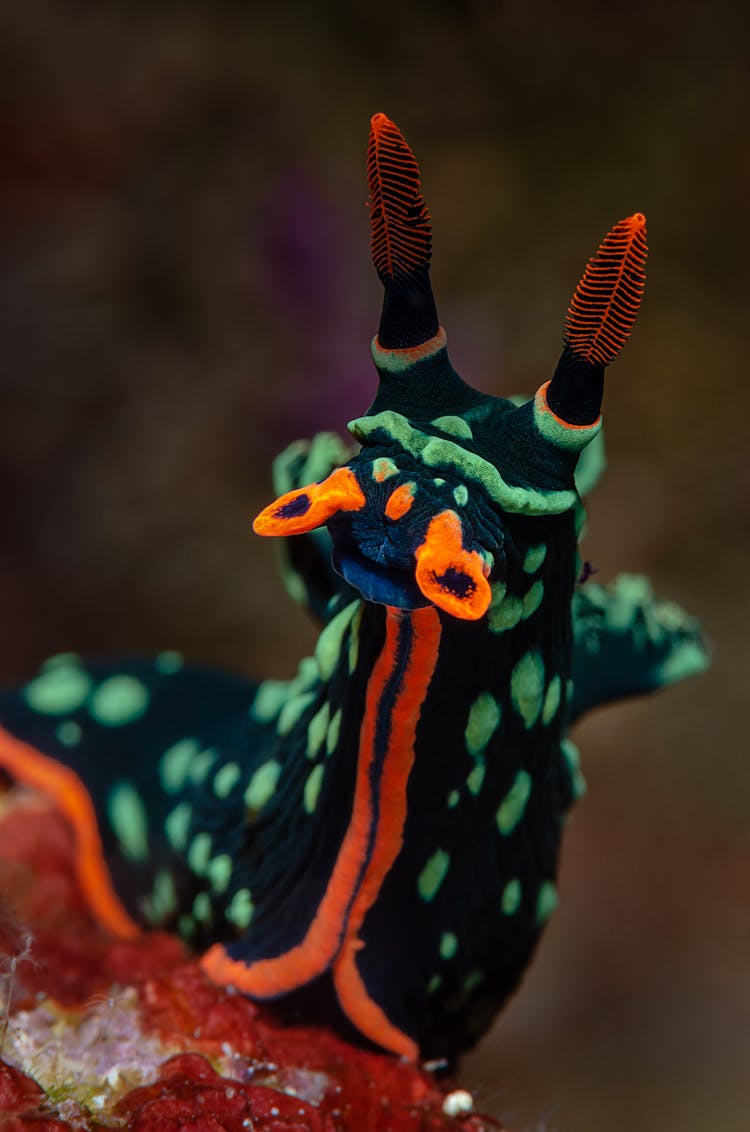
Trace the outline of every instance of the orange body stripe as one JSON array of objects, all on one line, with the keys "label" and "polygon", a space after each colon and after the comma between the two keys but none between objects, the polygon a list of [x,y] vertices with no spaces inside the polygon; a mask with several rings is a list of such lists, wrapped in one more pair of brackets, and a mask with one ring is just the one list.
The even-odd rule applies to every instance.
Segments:
[{"label": "orange body stripe", "polygon": [[[356,965],[356,957],[363,945],[358,936],[367,912],[376,900],[384,881],[402,846],[407,810],[407,783],[413,763],[416,729],[423,703],[435,669],[441,634],[440,619],[435,609],[429,607],[407,614],[388,609],[388,633],[397,636],[400,618],[410,616],[414,634],[407,666],[392,710],[389,740],[382,771],[379,801],[379,817],[371,858],[349,915],[345,943],[333,967],[334,985],[343,1010],[358,1029],[378,1045],[411,1059],[418,1058],[418,1047],[415,1041],[392,1024],[383,1011],[369,995]],[[374,730],[365,737],[374,742]]]},{"label": "orange body stripe", "polygon": [[114,891],[105,861],[95,812],[90,796],[75,772],[0,728],[0,765],[15,778],[49,796],[72,827],[75,840],[75,859],[77,876],[83,894],[92,912],[105,928],[121,938],[133,938],[141,934],[141,930],[128,914]]},{"label": "orange body stripe", "polygon": [[385,511],[385,515],[392,520],[397,520],[409,511],[413,504],[415,492],[415,485],[410,482],[402,484],[393,491],[386,504]]},{"label": "orange body stripe", "polygon": [[364,716],[361,727],[356,781],[352,816],[325,892],[314,918],[303,940],[284,954],[271,959],[262,959],[250,964],[231,959],[222,945],[216,944],[202,957],[201,964],[211,979],[222,984],[232,983],[240,989],[258,998],[268,998],[287,993],[305,984],[325,971],[340,949],[348,912],[363,870],[372,839],[373,807],[370,772],[375,755],[375,738],[378,710],[384,689],[395,664],[397,633],[387,632],[383,648],[374,667],[368,687]]},{"label": "orange body stripe", "polygon": [[[286,536],[307,532],[321,525],[339,511],[356,511],[364,507],[366,500],[354,474],[349,467],[339,467],[320,484],[314,483],[306,487],[286,493],[262,510],[253,522],[253,530],[261,536]],[[291,508],[303,497],[307,497],[309,504],[306,510],[298,514],[292,513],[286,517],[282,514],[285,508]]]}]

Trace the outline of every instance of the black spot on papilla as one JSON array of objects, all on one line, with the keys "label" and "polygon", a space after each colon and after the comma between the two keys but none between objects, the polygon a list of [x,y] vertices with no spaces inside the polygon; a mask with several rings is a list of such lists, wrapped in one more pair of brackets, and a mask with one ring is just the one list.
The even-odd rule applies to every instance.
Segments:
[{"label": "black spot on papilla", "polygon": [[303,492],[296,496],[294,499],[290,500],[275,511],[274,517],[278,519],[291,519],[306,514],[311,505],[311,501],[310,496]]},{"label": "black spot on papilla", "polygon": [[435,578],[438,585],[444,590],[462,599],[472,596],[476,589],[476,583],[470,576],[450,566],[443,574]]}]

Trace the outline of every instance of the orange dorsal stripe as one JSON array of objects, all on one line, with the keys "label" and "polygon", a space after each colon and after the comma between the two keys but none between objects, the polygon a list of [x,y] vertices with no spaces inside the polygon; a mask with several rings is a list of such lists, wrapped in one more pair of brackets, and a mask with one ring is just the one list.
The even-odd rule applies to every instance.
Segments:
[{"label": "orange dorsal stripe", "polygon": [[608,365],[616,358],[630,334],[638,313],[645,286],[645,266],[647,255],[646,220],[642,213],[637,213],[616,224],[605,237],[596,254],[590,261],[576,289],[570,305],[565,327],[565,342],[576,355],[593,364]]},{"label": "orange dorsal stripe", "polygon": [[[436,666],[441,634],[439,615],[433,607],[410,613],[414,635],[406,668],[391,714],[389,741],[381,776],[378,824],[370,860],[348,917],[346,939],[333,968],[334,985],[342,1008],[347,1016],[362,1033],[382,1047],[413,1060],[418,1057],[418,1047],[415,1041],[396,1027],[369,994],[357,967],[356,959],[362,948],[359,933],[367,913],[377,898],[386,877],[401,849],[407,813],[407,783],[413,765],[416,730],[421,711]],[[396,634],[401,613],[388,610],[388,632]],[[374,742],[374,728],[362,734],[364,742]]]},{"label": "orange dorsal stripe", "polygon": [[346,921],[356,889],[362,877],[373,836],[373,800],[370,774],[375,755],[375,732],[380,702],[396,659],[397,633],[387,632],[383,648],[375,664],[367,690],[364,719],[361,726],[358,762],[352,816],[324,894],[315,916],[303,940],[297,945],[278,957],[258,960],[249,964],[231,958],[221,944],[213,945],[200,962],[211,979],[222,984],[231,983],[256,998],[269,998],[284,994],[306,984],[329,967],[340,948],[346,927]]},{"label": "orange dorsal stripe", "polygon": [[74,834],[76,871],[81,890],[94,916],[112,933],[123,938],[133,938],[140,934],[140,929],[128,914],[114,891],[105,861],[95,811],[90,796],[75,772],[0,728],[0,764],[11,776],[49,796],[71,826]]},{"label": "orange dorsal stripe", "polygon": [[371,120],[367,162],[370,199],[372,260],[383,284],[391,283],[429,265],[431,250],[431,228],[429,212],[421,192],[419,168],[413,153],[395,124],[384,113],[377,113]]}]

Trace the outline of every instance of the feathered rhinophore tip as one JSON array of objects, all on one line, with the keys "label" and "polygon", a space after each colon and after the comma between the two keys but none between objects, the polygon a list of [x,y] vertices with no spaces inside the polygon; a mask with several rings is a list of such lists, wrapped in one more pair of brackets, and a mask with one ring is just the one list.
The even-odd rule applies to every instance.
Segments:
[{"label": "feathered rhinophore tip", "polygon": [[616,358],[630,334],[637,316],[645,286],[645,264],[647,256],[646,221],[642,213],[637,213],[616,224],[605,237],[596,254],[590,261],[576,289],[569,308],[565,329],[565,342],[572,352],[589,363],[606,366]]},{"label": "feathered rhinophore tip", "polygon": [[431,228],[429,212],[421,192],[419,167],[411,150],[395,124],[384,113],[377,113],[371,120],[367,160],[372,234],[372,259],[383,284],[405,285],[410,276],[426,271],[429,265],[431,250]]}]

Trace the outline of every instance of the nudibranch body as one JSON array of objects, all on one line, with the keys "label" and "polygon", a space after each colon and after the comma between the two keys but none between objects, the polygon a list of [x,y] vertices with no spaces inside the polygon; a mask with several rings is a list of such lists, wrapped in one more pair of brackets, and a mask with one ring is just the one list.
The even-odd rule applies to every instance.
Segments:
[{"label": "nudibranch body", "polygon": [[645,580],[624,576],[609,587],[577,583],[581,496],[597,478],[604,368],[617,356],[633,325],[644,287],[645,219],[638,213],[615,225],[584,272],[569,309],[563,354],[551,379],[524,404],[476,392],[452,369],[430,286],[431,229],[414,158],[397,128],[381,113],[372,122],[368,160],[374,263],[386,290],[380,327],[372,348],[380,383],[373,405],[349,427],[359,449],[329,434],[293,445],[275,464],[278,497],[254,522],[259,535],[285,536],[285,573],[290,591],[325,622],[313,656],[304,660],[294,681],[251,683],[185,665],[173,654],[123,665],[87,665],[74,656],[55,658],[26,687],[0,697],[0,766],[51,795],[75,828],[80,883],[96,914],[114,932],[128,936],[144,925],[172,926],[202,950],[207,974],[258,999],[277,999],[311,986],[332,990],[345,1017],[366,1039],[404,1056],[451,1056],[475,1042],[518,983],[557,899],[555,874],[566,811],[585,788],[568,728],[594,705],[658,687],[704,668],[707,659],[697,625],[672,603],[656,603]]}]

